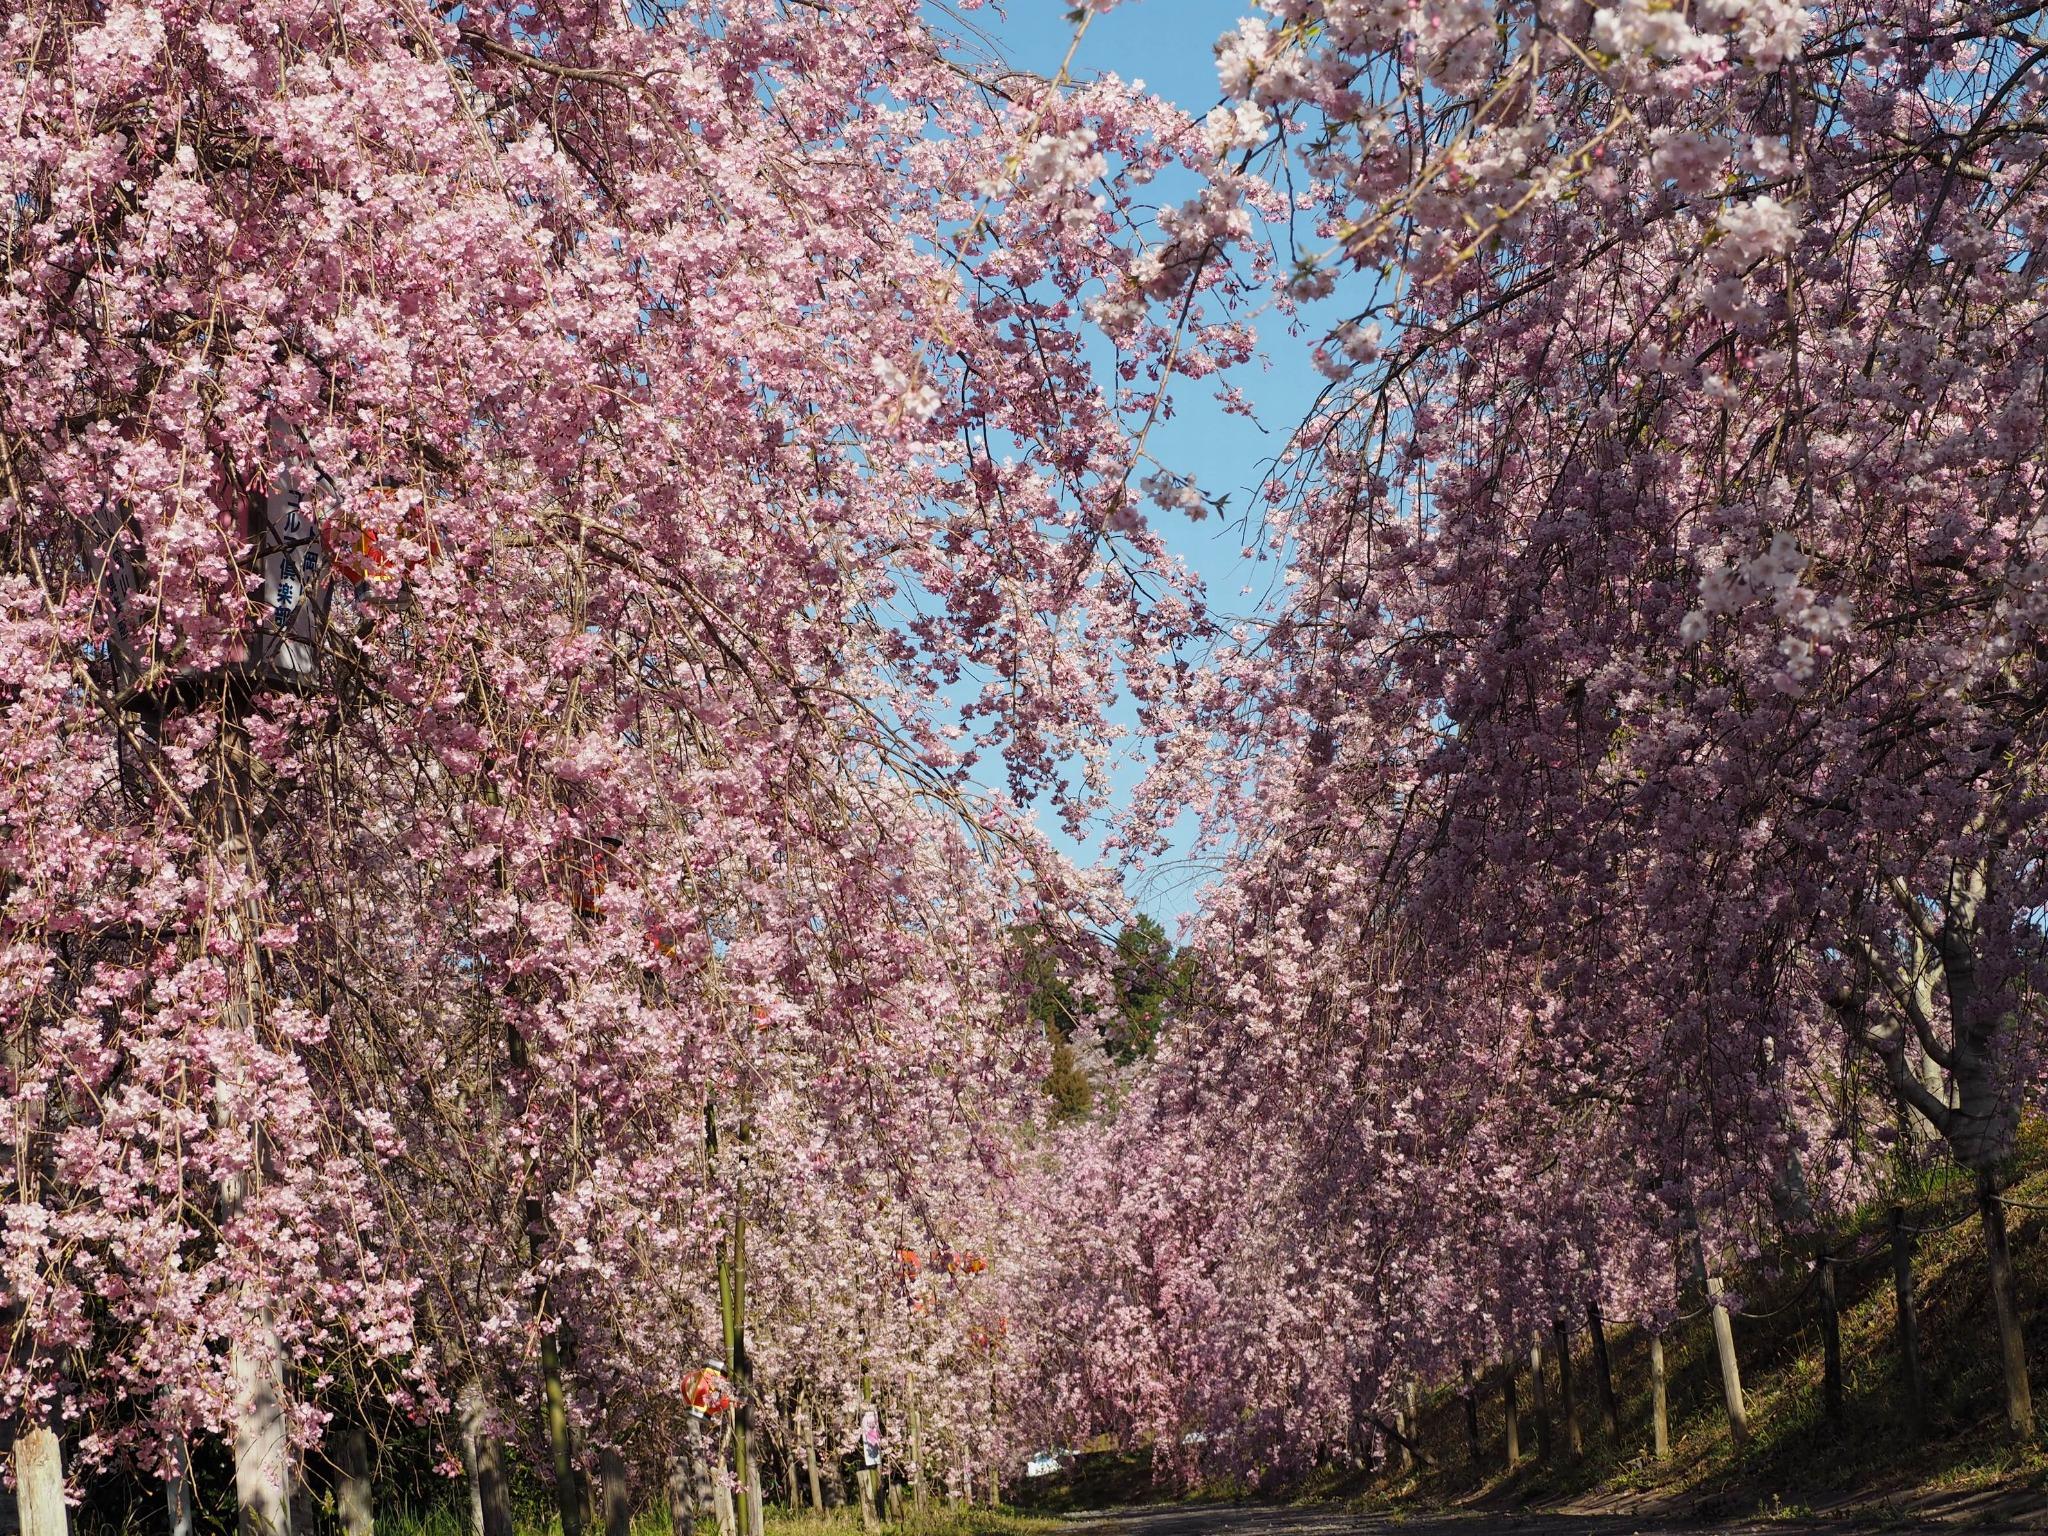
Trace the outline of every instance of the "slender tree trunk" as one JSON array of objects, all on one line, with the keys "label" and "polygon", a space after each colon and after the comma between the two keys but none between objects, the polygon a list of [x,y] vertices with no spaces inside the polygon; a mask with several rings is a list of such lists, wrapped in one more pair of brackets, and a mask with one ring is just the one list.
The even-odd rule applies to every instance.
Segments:
[{"label": "slender tree trunk", "polygon": [[2003,1366],[2006,1418],[2009,1435],[2020,1444],[2031,1442],[2035,1428],[2027,1366],[2024,1333],[2020,1317],[2004,1212],[1990,1174],[1979,1174],[1978,1190],[1987,1254],[1990,1285],[1996,1318]]},{"label": "slender tree trunk", "polygon": [[1412,1380],[1403,1384],[1404,1406],[1396,1410],[1395,1417],[1398,1434],[1397,1449],[1399,1472],[1404,1476],[1413,1472],[1414,1460],[1411,1442],[1417,1432],[1414,1423],[1414,1386]]},{"label": "slender tree trunk", "polygon": [[17,1508],[20,1536],[68,1536],[68,1514],[64,1497],[64,1476],[61,1445],[55,1432],[41,1421],[25,1421],[19,1424],[13,1450]]},{"label": "slender tree trunk", "polygon": [[1910,1427],[1916,1436],[1924,1433],[1926,1421],[1926,1386],[1920,1353],[1912,1267],[1914,1247],[1913,1236],[1906,1228],[1904,1207],[1894,1204],[1890,1214],[1890,1242],[1893,1261],[1897,1330]]},{"label": "slender tree trunk", "polygon": [[[249,1287],[242,1293],[243,1321],[230,1345],[230,1368],[235,1387],[233,1446],[240,1536],[292,1536],[292,1458],[285,1413],[282,1344],[268,1300]],[[224,1013],[233,1034],[255,1042],[258,1002],[263,989],[261,961],[255,944],[264,920],[253,899],[243,896],[225,904],[219,915],[237,957],[228,976]],[[256,1128],[243,1122],[247,1111],[235,1101],[235,1085],[223,1077],[215,1090],[215,1118],[226,1139],[246,1135],[246,1167],[223,1177],[219,1198],[222,1232],[231,1230],[256,1190],[263,1159]],[[219,831],[216,853],[222,867],[253,882],[260,872],[241,775],[229,770],[220,776]]]},{"label": "slender tree trunk", "polygon": [[759,1536],[764,1531],[762,1490],[758,1457],[749,1463],[744,1489],[746,1507],[750,1536]]},{"label": "slender tree trunk", "polygon": [[481,1382],[472,1376],[463,1386],[457,1399],[457,1428],[461,1455],[469,1481],[470,1503],[470,1527],[472,1536],[504,1536],[501,1531],[494,1529],[487,1514],[487,1493],[484,1476],[484,1443],[487,1430],[487,1411]]},{"label": "slender tree trunk", "polygon": [[352,1425],[341,1431],[337,1438],[338,1480],[336,1487],[336,1510],[345,1536],[374,1536],[373,1491],[368,1436],[360,1426]]},{"label": "slender tree trunk", "polygon": [[478,1473],[477,1482],[484,1536],[514,1536],[515,1530],[510,1497],[506,1455],[502,1441],[494,1432],[481,1438],[477,1447]]},{"label": "slender tree trunk", "polygon": [[1512,1472],[1518,1468],[1521,1458],[1519,1431],[1519,1414],[1515,1359],[1509,1355],[1502,1369],[1504,1404],[1506,1458],[1508,1470]]},{"label": "slender tree trunk", "polygon": [[1567,1452],[1573,1461],[1583,1458],[1584,1448],[1582,1431],[1576,1413],[1569,1332],[1562,1317],[1553,1320],[1553,1332],[1557,1348],[1559,1380],[1559,1409]]},{"label": "slender tree trunk", "polygon": [[815,1416],[807,1400],[801,1409],[803,1446],[812,1508],[818,1513],[825,1509],[818,1463]]},{"label": "slender tree trunk", "polygon": [[1587,1302],[1586,1312],[1591,1341],[1596,1383],[1600,1394],[1602,1414],[1609,1442],[1618,1448],[1620,1443],[1619,1405],[1614,1385],[1610,1352],[1604,1329],[1604,1321],[1597,1300]]},{"label": "slender tree trunk", "polygon": [[664,1485],[672,1536],[692,1536],[698,1513],[693,1477],[688,1464],[691,1457],[686,1452],[670,1455],[666,1461]]},{"label": "slender tree trunk", "polygon": [[173,1471],[166,1483],[166,1513],[169,1536],[195,1536],[195,1516],[189,1446],[184,1435],[177,1435],[172,1442]]},{"label": "slender tree trunk", "polygon": [[1649,1341],[1649,1360],[1652,1394],[1652,1418],[1654,1451],[1658,1463],[1667,1463],[1670,1459],[1670,1447],[1668,1405],[1668,1387],[1665,1361],[1664,1340],[1662,1334],[1653,1334]]},{"label": "slender tree trunk", "polygon": [[915,1405],[909,1409],[910,1455],[910,1470],[913,1492],[913,1507],[920,1519],[927,1513],[928,1499],[922,1456],[921,1429],[921,1412]]},{"label": "slender tree trunk", "polygon": [[576,1470],[558,1336],[554,1329],[545,1327],[540,1336],[540,1363],[542,1368],[546,1424],[552,1456],[556,1502],[564,1536],[583,1536],[584,1510]]},{"label": "slender tree trunk", "polygon": [[1816,1280],[1818,1309],[1823,1348],[1824,1410],[1829,1421],[1839,1428],[1844,1416],[1842,1359],[1836,1281],[1832,1256],[1824,1251],[1818,1258]]},{"label": "slender tree trunk", "polygon": [[1542,1340],[1540,1330],[1531,1343],[1530,1360],[1532,1376],[1532,1408],[1537,1434],[1539,1460],[1547,1465],[1553,1458],[1552,1434],[1547,1401],[1547,1386],[1544,1369]]},{"label": "slender tree trunk", "polygon": [[628,1470],[623,1458],[615,1447],[608,1445],[600,1452],[600,1476],[605,1536],[631,1536],[632,1508]]},{"label": "slender tree trunk", "polygon": [[1732,1444],[1737,1448],[1744,1446],[1748,1439],[1746,1408],[1729,1312],[1722,1298],[1725,1285],[1719,1276],[1707,1279],[1707,1289]]}]

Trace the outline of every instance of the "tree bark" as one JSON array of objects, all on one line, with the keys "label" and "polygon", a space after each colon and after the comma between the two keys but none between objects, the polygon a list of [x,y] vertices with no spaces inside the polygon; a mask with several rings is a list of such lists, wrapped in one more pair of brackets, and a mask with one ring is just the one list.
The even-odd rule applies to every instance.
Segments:
[{"label": "tree bark", "polygon": [[[553,1328],[545,1327],[540,1336],[540,1361],[542,1369],[547,1433],[551,1451],[555,1485],[556,1504],[564,1536],[581,1536],[584,1528],[582,1500],[576,1472],[558,1335]],[[542,1313],[549,1311],[544,1303]]]},{"label": "tree bark", "polygon": [[1668,1390],[1663,1335],[1654,1333],[1649,1340],[1649,1363],[1652,1392],[1652,1418],[1654,1451],[1658,1463],[1667,1463],[1670,1459],[1670,1446],[1668,1404]]},{"label": "tree bark", "polygon": [[2000,1343],[2005,1393],[2005,1408],[2008,1433],[2018,1444],[2031,1442],[2035,1427],[2027,1365],[2024,1333],[2019,1312],[2004,1211],[1993,1178],[1987,1173],[1979,1173],[1978,1190],[1986,1247],[1990,1284]]},{"label": "tree bark", "polygon": [[632,1512],[630,1481],[625,1461],[616,1448],[608,1445],[599,1454],[604,1536],[631,1536]]},{"label": "tree bark", "polygon": [[688,1464],[690,1459],[687,1452],[669,1455],[666,1463],[664,1485],[672,1536],[692,1536],[698,1512],[693,1475]]},{"label": "tree bark", "polygon": [[1604,1321],[1597,1301],[1588,1301],[1586,1311],[1591,1340],[1596,1382],[1600,1395],[1602,1412],[1609,1443],[1619,1448],[1620,1442],[1619,1404],[1614,1385],[1610,1352],[1604,1330]]},{"label": "tree bark", "polygon": [[825,1506],[823,1497],[818,1462],[815,1416],[807,1400],[801,1410],[803,1444],[811,1503],[814,1512],[823,1512]]},{"label": "tree bark", "polygon": [[1904,1207],[1894,1204],[1890,1214],[1890,1241],[1893,1261],[1897,1330],[1910,1428],[1916,1436],[1924,1434],[1926,1421],[1926,1386],[1920,1353],[1912,1267],[1914,1247],[1913,1236],[1906,1228]]},{"label": "tree bark", "polygon": [[336,1509],[345,1536],[374,1536],[374,1514],[372,1481],[368,1437],[361,1427],[352,1425],[342,1430],[337,1438],[337,1462]]},{"label": "tree bark", "polygon": [[1547,1465],[1553,1459],[1552,1434],[1547,1401],[1547,1385],[1544,1373],[1542,1340],[1540,1330],[1531,1343],[1530,1358],[1532,1377],[1532,1408],[1537,1434],[1539,1460]]},{"label": "tree bark", "polygon": [[[233,1445],[240,1536],[292,1536],[292,1456],[285,1416],[282,1343],[267,1299],[246,1286],[241,1301],[246,1316],[230,1345],[230,1368],[235,1386]],[[256,944],[264,920],[252,897],[229,902],[219,914],[235,953],[223,1008],[231,1032],[255,1042],[258,1001],[262,991],[262,967]],[[215,1087],[215,1122],[225,1140],[246,1135],[246,1167],[223,1176],[219,1195],[220,1225],[225,1241],[257,1187],[263,1160],[257,1127],[240,1122],[245,1112],[234,1102],[234,1084],[224,1076]],[[222,866],[254,882],[260,871],[241,775],[229,769],[220,775],[216,856]]]},{"label": "tree bark", "polygon": [[494,1433],[481,1438],[477,1448],[478,1470],[477,1480],[483,1536],[514,1536],[515,1531],[503,1443]]},{"label": "tree bark", "polygon": [[171,1449],[174,1465],[172,1473],[166,1484],[166,1511],[169,1536],[195,1536],[195,1515],[189,1449],[189,1445],[183,1434],[174,1438]]},{"label": "tree bark", "polygon": [[913,1405],[909,1410],[910,1456],[910,1473],[913,1491],[913,1507],[920,1519],[926,1514],[928,1502],[922,1455],[921,1428],[921,1411]]},{"label": "tree bark", "polygon": [[64,1497],[64,1477],[61,1445],[55,1432],[43,1422],[23,1421],[18,1428],[13,1451],[20,1536],[68,1536],[68,1513]]},{"label": "tree bark", "polygon": [[1583,1435],[1576,1414],[1569,1331],[1562,1317],[1553,1320],[1553,1330],[1558,1356],[1559,1388],[1559,1410],[1568,1455],[1574,1461],[1582,1459],[1584,1451]]}]

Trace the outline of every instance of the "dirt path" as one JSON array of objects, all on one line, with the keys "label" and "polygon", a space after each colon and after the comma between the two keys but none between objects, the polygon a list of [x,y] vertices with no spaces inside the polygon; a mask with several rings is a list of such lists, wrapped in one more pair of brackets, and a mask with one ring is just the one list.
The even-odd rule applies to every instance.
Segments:
[{"label": "dirt path", "polygon": [[2048,1531],[2048,1509],[2026,1500],[2001,1508],[1925,1509],[1878,1519],[1739,1521],[1716,1523],[1644,1514],[1592,1515],[1485,1512],[1419,1513],[1381,1516],[1354,1514],[1335,1507],[1284,1507],[1249,1505],[1172,1505],[1077,1513],[1067,1518],[1093,1536],[1786,1536],[1802,1532],[1818,1536],[1869,1536],[1920,1531],[2006,1533]]}]

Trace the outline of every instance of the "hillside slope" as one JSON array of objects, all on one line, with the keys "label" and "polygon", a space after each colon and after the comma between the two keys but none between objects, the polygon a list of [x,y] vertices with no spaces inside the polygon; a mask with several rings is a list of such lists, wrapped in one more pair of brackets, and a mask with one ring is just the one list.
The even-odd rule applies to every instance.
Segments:
[{"label": "hillside slope", "polygon": [[[1833,1251],[1861,1257],[1836,1267],[1843,1351],[1844,1411],[1838,1424],[1825,1414],[1819,1300],[1803,1261],[1787,1261],[1776,1275],[1744,1276],[1745,1312],[1733,1321],[1751,1432],[1746,1448],[1732,1447],[1709,1316],[1699,1308],[1666,1338],[1672,1454],[1661,1464],[1651,1454],[1649,1340],[1636,1330],[1608,1329],[1622,1430],[1617,1445],[1604,1431],[1588,1334],[1581,1319],[1574,1335],[1573,1379],[1585,1454],[1573,1461],[1558,1433],[1551,1461],[1539,1463],[1527,1359],[1519,1372],[1521,1467],[1507,1471],[1499,1369],[1483,1379],[1479,1399],[1480,1464],[1472,1465],[1463,1398],[1446,1388],[1425,1398],[1419,1439],[1427,1458],[1411,1472],[1344,1489],[1372,1503],[1530,1505],[1584,1509],[1681,1509],[1704,1517],[1890,1510],[1909,1523],[1987,1514],[2003,1520],[2048,1517],[2048,1447],[2014,1447],[2004,1435],[1996,1334],[1988,1295],[1982,1233],[1971,1185],[1961,1174],[1932,1177],[1906,1206],[1908,1223],[1919,1228],[1913,1274],[1928,1401],[1925,1425],[1915,1432],[1901,1369],[1887,1207],[1872,1209],[1838,1238]],[[2048,1412],[2048,1147],[2037,1123],[2029,1128],[2028,1175],[2008,1192],[2008,1216],[2038,1413]],[[1559,1413],[1554,1367],[1549,1373],[1551,1418]]]}]

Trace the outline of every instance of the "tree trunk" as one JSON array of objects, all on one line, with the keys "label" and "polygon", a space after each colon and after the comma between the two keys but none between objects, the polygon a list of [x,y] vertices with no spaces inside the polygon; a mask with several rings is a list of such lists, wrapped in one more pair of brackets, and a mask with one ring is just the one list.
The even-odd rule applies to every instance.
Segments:
[{"label": "tree trunk", "polygon": [[1618,1448],[1620,1443],[1619,1405],[1614,1385],[1610,1352],[1604,1330],[1604,1321],[1597,1301],[1588,1301],[1586,1311],[1591,1340],[1596,1382],[1600,1395],[1602,1413],[1609,1442]]},{"label": "tree trunk", "polygon": [[604,1536],[631,1536],[632,1512],[629,1474],[623,1458],[615,1447],[607,1445],[600,1453],[600,1474]]},{"label": "tree trunk", "polygon": [[373,1492],[368,1438],[361,1426],[351,1426],[342,1430],[337,1438],[337,1461],[336,1510],[345,1536],[374,1536]]},{"label": "tree trunk", "polygon": [[1746,1409],[1729,1312],[1721,1298],[1725,1289],[1720,1277],[1710,1277],[1706,1283],[1732,1445],[1739,1449],[1748,1441]]},{"label": "tree trunk", "polygon": [[1521,1457],[1519,1435],[1519,1413],[1515,1361],[1511,1355],[1503,1365],[1504,1412],[1507,1468],[1511,1473],[1518,1468]]},{"label": "tree trunk", "polygon": [[1912,1267],[1914,1245],[1913,1236],[1906,1228],[1904,1207],[1894,1204],[1890,1214],[1890,1241],[1893,1260],[1897,1329],[1910,1427],[1916,1436],[1924,1433],[1926,1420],[1926,1386],[1920,1353]]},{"label": "tree trunk", "polygon": [[1652,1392],[1652,1419],[1654,1451],[1658,1463],[1667,1463],[1670,1458],[1670,1447],[1668,1405],[1668,1389],[1663,1338],[1662,1334],[1653,1334],[1649,1341],[1649,1362]]},{"label": "tree trunk", "polygon": [[909,1410],[910,1456],[910,1473],[913,1491],[913,1508],[921,1519],[927,1512],[927,1493],[922,1456],[921,1429],[921,1412],[913,1405]]},{"label": "tree trunk", "polygon": [[818,1464],[815,1417],[807,1401],[801,1410],[803,1446],[812,1508],[818,1513],[825,1509]]},{"label": "tree trunk", "polygon": [[1549,1417],[1542,1341],[1540,1331],[1532,1342],[1530,1353],[1532,1377],[1532,1408],[1537,1434],[1539,1460],[1546,1464],[1551,1462],[1553,1453],[1551,1424]]},{"label": "tree trunk", "polygon": [[464,1464],[470,1475],[471,1517],[473,1536],[512,1536],[513,1529],[502,1447],[489,1431],[488,1414],[481,1382],[473,1377],[463,1387],[458,1402],[458,1430]]},{"label": "tree trunk", "polygon": [[2006,1418],[2009,1435],[2021,1445],[2031,1442],[2035,1429],[2027,1366],[2024,1334],[2019,1312],[2004,1211],[1990,1174],[1979,1174],[1978,1190],[1987,1254],[1990,1286],[1995,1310],[2003,1367]]},{"label": "tree trunk", "polygon": [[1559,1380],[1559,1410],[1568,1455],[1574,1461],[1582,1459],[1584,1451],[1583,1437],[1576,1413],[1569,1332],[1562,1317],[1553,1320],[1553,1332],[1557,1348]]},{"label": "tree trunk", "polygon": [[170,1448],[174,1463],[172,1473],[166,1483],[166,1511],[169,1536],[194,1536],[196,1527],[189,1445],[184,1435],[177,1435]]},{"label": "tree trunk", "polygon": [[582,1499],[577,1477],[558,1336],[554,1329],[544,1325],[540,1337],[540,1361],[542,1369],[547,1433],[552,1455],[556,1502],[564,1536],[581,1536],[584,1528]]},{"label": "tree trunk", "polygon": [[686,1452],[668,1456],[665,1471],[664,1485],[672,1536],[692,1536],[698,1513],[693,1475],[688,1464],[690,1459]]},{"label": "tree trunk", "polygon": [[764,1530],[763,1517],[763,1501],[758,1457],[749,1463],[744,1489],[749,1536],[760,1536]]},{"label": "tree trunk", "polygon": [[17,1508],[20,1536],[68,1536],[68,1513],[64,1497],[64,1477],[61,1446],[57,1436],[48,1425],[38,1422],[21,1422],[13,1448]]},{"label": "tree trunk", "polygon": [[[283,1348],[268,1300],[246,1285],[241,1300],[245,1316],[230,1345],[230,1367],[236,1390],[232,1437],[240,1536],[292,1536],[292,1458],[285,1412]],[[258,1000],[262,992],[262,967],[256,944],[264,919],[251,896],[227,903],[219,914],[228,938],[238,953],[228,976],[223,1018],[235,1035],[255,1042]],[[215,1121],[224,1142],[246,1135],[246,1167],[223,1176],[218,1200],[221,1230],[226,1241],[258,1183],[263,1160],[257,1128],[244,1120],[247,1111],[235,1102],[235,1084],[224,1075],[215,1086]],[[221,865],[254,882],[260,874],[241,775],[230,772],[221,778],[217,856]]]},{"label": "tree trunk", "polygon": [[1819,1317],[1823,1348],[1824,1410],[1829,1421],[1839,1428],[1844,1414],[1842,1362],[1837,1291],[1832,1255],[1824,1252],[1818,1257],[1816,1278]]},{"label": "tree trunk", "polygon": [[502,1441],[493,1433],[482,1437],[477,1446],[478,1474],[477,1481],[483,1536],[514,1536],[515,1529],[510,1498],[507,1458]]}]

